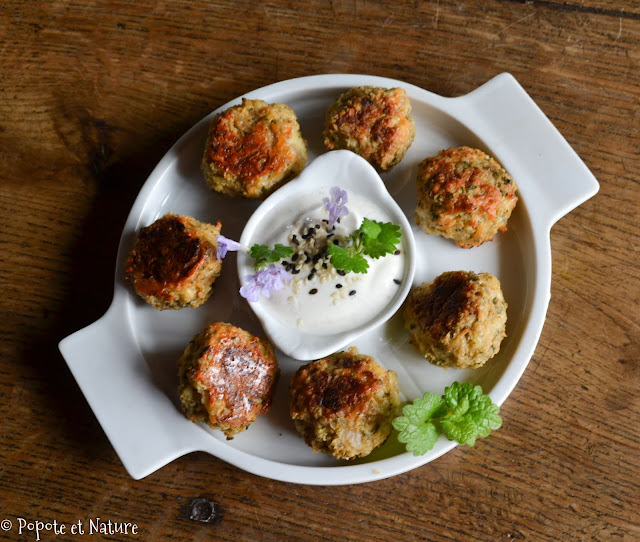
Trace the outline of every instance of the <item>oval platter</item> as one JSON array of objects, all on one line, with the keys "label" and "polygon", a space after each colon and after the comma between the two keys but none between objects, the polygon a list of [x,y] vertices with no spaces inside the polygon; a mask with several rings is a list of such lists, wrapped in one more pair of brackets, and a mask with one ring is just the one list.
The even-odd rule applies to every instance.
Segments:
[{"label": "oval platter", "polygon": [[447,99],[402,81],[366,75],[333,74],[312,76],[280,82],[243,95],[216,110],[193,127],[164,156],[141,189],[125,225],[119,246],[112,305],[100,320],[60,341],[60,351],[129,474],[137,480],[191,451],[204,451],[249,472],[277,480],[306,484],[329,485],[361,483],[393,476],[430,462],[456,446],[443,437],[425,456],[416,457],[402,449],[394,434],[367,458],[348,462],[313,453],[296,432],[288,413],[288,383],[301,362],[277,352],[281,371],[271,411],[257,420],[249,429],[228,442],[222,433],[189,421],[181,414],[177,393],[177,361],[191,338],[210,322],[225,321],[264,337],[260,323],[238,291],[239,283],[234,261],[225,261],[212,298],[198,309],[159,312],[144,303],[124,280],[124,262],[139,230],[168,212],[190,215],[204,222],[222,221],[224,236],[239,240],[245,224],[261,202],[226,198],[209,190],[199,169],[210,116],[247,98],[286,103],[295,111],[309,148],[309,161],[326,152],[321,141],[325,111],[342,92],[356,86],[404,87],[410,97],[417,136],[402,162],[382,177],[387,189],[412,223],[416,200],[415,179],[418,162],[442,149],[465,145],[479,148],[494,156],[510,173],[519,187],[519,201],[505,233],[498,234],[493,242],[471,249],[461,249],[449,240],[425,234],[414,224],[417,257],[414,284],[430,281],[446,270],[490,271],[500,279],[508,306],[507,336],[498,355],[480,370],[447,370],[427,364],[410,344],[399,313],[351,343],[397,373],[403,399],[412,400],[427,391],[440,393],[453,381],[478,383],[498,406],[504,402],[517,383],[532,356],[544,323],[550,295],[551,271],[550,227],[561,217],[598,191],[597,181],[571,147],[511,75],[501,74],[465,96]]}]

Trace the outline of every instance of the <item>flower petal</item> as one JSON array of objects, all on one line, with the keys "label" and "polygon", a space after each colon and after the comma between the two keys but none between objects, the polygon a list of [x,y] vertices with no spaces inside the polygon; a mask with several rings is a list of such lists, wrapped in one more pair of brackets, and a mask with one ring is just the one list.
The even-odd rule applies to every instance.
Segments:
[{"label": "flower petal", "polygon": [[243,245],[237,242],[227,238],[221,235],[217,235],[216,238],[217,243],[216,256],[217,260],[220,261],[225,257],[228,251],[232,251],[247,250]]}]

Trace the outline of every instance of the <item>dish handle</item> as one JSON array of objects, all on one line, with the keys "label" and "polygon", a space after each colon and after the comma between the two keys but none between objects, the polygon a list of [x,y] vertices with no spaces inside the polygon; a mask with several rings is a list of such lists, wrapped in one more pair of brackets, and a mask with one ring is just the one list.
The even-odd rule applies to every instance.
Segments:
[{"label": "dish handle", "polygon": [[[59,349],[98,420],[129,474],[136,479],[142,478],[180,456],[195,450],[201,435],[194,423],[166,423],[169,418],[182,417],[175,405],[154,383],[148,367],[132,335],[126,318],[122,318],[123,308],[116,309],[116,299],[101,319],[62,340],[59,344]],[[146,401],[138,400],[143,395]],[[169,426],[174,428],[170,433]]]},{"label": "dish handle", "polygon": [[[547,223],[549,228],[560,218],[597,193],[599,185],[595,177],[561,134],[512,75],[508,73],[502,73],[467,95],[454,99],[457,105],[463,105],[464,116],[461,120],[477,133],[482,133],[485,144],[491,149],[500,149],[499,160],[516,180],[531,177],[522,187],[527,189],[526,198],[535,215]],[[528,189],[538,193],[539,199],[532,197]]]}]

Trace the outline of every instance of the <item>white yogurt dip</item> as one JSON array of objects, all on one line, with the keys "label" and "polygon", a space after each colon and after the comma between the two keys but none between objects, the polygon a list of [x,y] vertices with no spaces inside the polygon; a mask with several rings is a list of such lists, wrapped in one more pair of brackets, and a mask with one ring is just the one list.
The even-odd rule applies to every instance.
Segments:
[{"label": "white yogurt dip", "polygon": [[[367,273],[348,273],[343,276],[329,264],[324,270],[320,264],[317,271],[310,271],[313,261],[302,267],[303,254],[294,261],[289,257],[285,262],[292,279],[284,289],[271,293],[269,298],[262,297],[257,303],[262,304],[271,317],[292,328],[317,335],[331,335],[355,329],[368,322],[390,304],[397,295],[405,273],[405,234],[403,230],[398,253],[375,259],[365,256],[369,265]],[[329,213],[323,209],[322,198],[328,195],[328,189],[323,189],[295,195],[278,206],[277,211],[270,213],[263,219],[251,242],[271,246],[278,243],[297,249],[296,243],[290,240],[300,224],[303,232],[320,224],[323,231]],[[384,209],[361,194],[350,191],[348,205],[349,214],[342,217],[330,233],[334,236],[347,236],[359,228],[364,217],[380,222],[393,222],[393,218]]]}]

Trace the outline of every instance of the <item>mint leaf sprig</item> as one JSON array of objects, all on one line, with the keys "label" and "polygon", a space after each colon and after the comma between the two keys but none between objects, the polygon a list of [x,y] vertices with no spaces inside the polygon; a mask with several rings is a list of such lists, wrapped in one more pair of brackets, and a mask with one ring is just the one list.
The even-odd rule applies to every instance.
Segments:
[{"label": "mint leaf sprig", "polygon": [[402,235],[399,226],[390,222],[383,223],[365,218],[358,229],[345,239],[344,245],[338,245],[331,242],[328,246],[328,252],[330,256],[330,263],[337,269],[346,272],[352,272],[366,274],[369,266],[365,255],[375,259],[394,253]]},{"label": "mint leaf sprig", "polygon": [[272,263],[276,263],[285,258],[290,256],[294,253],[292,248],[279,243],[274,245],[273,250],[266,245],[254,244],[250,249],[249,254],[254,260],[253,268],[257,270]]},{"label": "mint leaf sprig", "polygon": [[416,456],[423,455],[433,448],[442,432],[448,439],[473,447],[478,436],[487,437],[491,431],[499,428],[502,424],[498,406],[493,404],[489,396],[483,394],[482,388],[469,383],[461,384],[454,381],[451,386],[446,388],[443,396],[428,392],[402,409],[402,415],[393,420],[393,427],[399,431],[398,440],[406,444],[406,448]]}]

